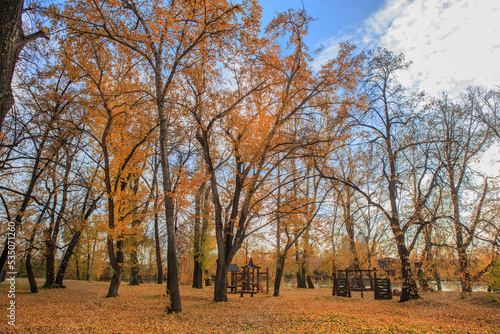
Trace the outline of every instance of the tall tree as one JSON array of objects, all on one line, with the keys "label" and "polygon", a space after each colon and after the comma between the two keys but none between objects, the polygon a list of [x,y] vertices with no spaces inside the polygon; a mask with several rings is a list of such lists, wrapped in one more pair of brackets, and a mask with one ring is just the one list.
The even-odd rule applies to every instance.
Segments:
[{"label": "tall tree", "polygon": [[108,235],[107,241],[108,253],[113,275],[108,292],[107,297],[118,297],[118,291],[122,278],[124,259],[125,238],[134,231],[133,223],[137,217],[137,193],[134,193],[133,181],[139,179],[145,164],[141,163],[147,156],[151,145],[147,145],[156,128],[154,118],[148,111],[150,105],[144,101],[138,67],[127,50],[117,49],[107,41],[94,38],[85,39],[80,36],[69,36],[64,41],[62,60],[71,64],[73,73],[80,74],[82,78],[80,83],[85,89],[78,102],[85,111],[85,123],[81,129],[92,139],[89,149],[94,149],[98,156],[102,156],[101,178],[107,203],[107,217],[108,223],[105,231]]},{"label": "tall tree", "polygon": [[[443,96],[440,100],[435,100],[433,104],[437,113],[434,126],[438,140],[437,145],[438,156],[446,171],[446,183],[452,210],[450,214],[454,229],[456,250],[458,257],[458,264],[462,293],[472,293],[470,269],[469,270],[470,261],[467,251],[473,240],[482,220],[483,208],[488,191],[488,183],[485,177],[482,186],[477,193],[477,200],[473,204],[465,193],[471,190],[466,185],[476,178],[473,174],[472,162],[484,151],[491,140],[491,132],[486,125],[476,117],[475,102],[472,98],[467,99],[463,105],[457,105],[448,100],[447,96]],[[467,206],[471,212],[467,213]]]},{"label": "tall tree", "polygon": [[[288,164],[284,162],[277,168],[276,193],[276,210],[274,219],[276,222],[276,272],[273,295],[276,297],[280,295],[280,289],[286,261],[288,253],[294,245],[298,245],[300,238],[306,240],[311,227],[317,219],[318,214],[330,192],[328,189],[324,190],[319,195],[321,179],[314,176],[310,175],[311,169],[307,167],[302,172],[298,170],[296,164]],[[300,279],[305,285],[307,273],[300,272]],[[307,259],[307,253],[305,257],[297,263],[301,266]],[[293,166],[291,173],[286,173],[287,165]],[[300,196],[298,196],[297,189],[302,188]],[[307,242],[302,252],[307,252]],[[308,189],[311,181],[313,182],[312,189]]]},{"label": "tall tree", "polygon": [[209,202],[210,188],[205,181],[198,189],[195,196],[195,206],[193,245],[193,258],[194,262],[193,275],[193,282],[192,287],[200,289],[203,288],[203,272],[206,266],[206,257],[208,237],[208,227],[210,210],[209,212]]}]

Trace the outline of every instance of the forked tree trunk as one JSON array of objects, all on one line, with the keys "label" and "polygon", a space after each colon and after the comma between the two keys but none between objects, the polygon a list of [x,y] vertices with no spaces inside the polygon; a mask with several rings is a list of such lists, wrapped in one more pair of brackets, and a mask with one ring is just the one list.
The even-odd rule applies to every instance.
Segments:
[{"label": "forked tree trunk", "polygon": [[[47,263],[46,268],[46,281],[43,287],[52,288],[56,286],[55,278],[55,256],[59,234],[61,224],[66,213],[66,208],[68,200],[69,182],[68,183],[74,156],[70,153],[69,149],[65,149],[66,156],[65,173],[62,181],[63,185],[62,194],[62,203],[55,222],[53,228],[49,228],[48,234],[46,259]],[[58,199],[56,195],[55,200]],[[54,203],[54,209],[56,207]],[[78,268],[78,262],[77,264],[77,270]]]}]

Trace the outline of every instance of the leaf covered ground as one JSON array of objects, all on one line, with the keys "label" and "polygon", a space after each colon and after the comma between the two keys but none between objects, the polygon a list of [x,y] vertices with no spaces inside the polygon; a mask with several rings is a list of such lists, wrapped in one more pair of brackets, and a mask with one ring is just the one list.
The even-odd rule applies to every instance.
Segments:
[{"label": "leaf covered ground", "polygon": [[213,288],[208,287],[202,290],[182,286],[183,310],[182,314],[165,314],[166,298],[164,294],[165,287],[153,284],[144,284],[140,286],[121,285],[119,298],[104,298],[107,292],[108,283],[102,282],[66,281],[67,288],[50,290],[41,288],[39,294],[31,294],[26,280],[19,279],[16,294],[16,328],[8,327],[6,314],[8,286],[4,282],[0,287],[0,305],[3,314],[0,326],[0,333],[253,333],[500,333],[500,297],[496,294],[477,293],[470,297],[461,300],[458,293],[422,293],[422,299],[399,304],[396,298],[390,301],[374,301],[371,292],[363,300],[357,292],[352,298],[332,297],[330,289],[301,290],[297,289],[282,289],[282,296],[277,298],[264,294],[258,294],[252,298],[248,296],[230,295],[227,303],[212,303]]}]

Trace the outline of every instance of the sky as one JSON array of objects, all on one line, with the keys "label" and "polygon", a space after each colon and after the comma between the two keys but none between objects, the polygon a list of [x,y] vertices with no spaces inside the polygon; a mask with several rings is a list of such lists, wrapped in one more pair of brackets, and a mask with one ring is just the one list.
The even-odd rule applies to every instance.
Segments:
[{"label": "sky", "polygon": [[357,46],[358,50],[367,50],[382,47],[397,53],[404,53],[407,60],[413,62],[410,71],[399,77],[402,84],[426,91],[427,95],[436,96],[445,91],[452,97],[458,97],[469,85],[480,85],[490,89],[500,86],[500,0],[264,0],[260,0],[263,10],[263,23],[269,22],[275,12],[282,12],[289,8],[300,9],[305,8],[311,16],[317,20],[310,24],[309,37],[305,40],[311,50],[324,45],[322,53],[316,59],[316,66],[335,56],[340,41],[348,41]]}]

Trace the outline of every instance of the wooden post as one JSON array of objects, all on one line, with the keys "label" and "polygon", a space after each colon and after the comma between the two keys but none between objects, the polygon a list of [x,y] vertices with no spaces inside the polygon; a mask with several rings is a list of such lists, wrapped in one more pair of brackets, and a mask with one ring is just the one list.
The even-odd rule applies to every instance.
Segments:
[{"label": "wooden post", "polygon": [[260,272],[260,268],[258,268],[257,271],[257,284],[256,288],[257,292],[259,291],[259,287],[260,279],[259,281]]}]

